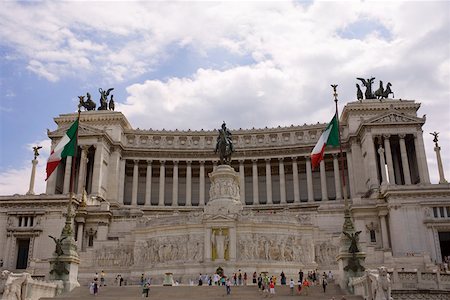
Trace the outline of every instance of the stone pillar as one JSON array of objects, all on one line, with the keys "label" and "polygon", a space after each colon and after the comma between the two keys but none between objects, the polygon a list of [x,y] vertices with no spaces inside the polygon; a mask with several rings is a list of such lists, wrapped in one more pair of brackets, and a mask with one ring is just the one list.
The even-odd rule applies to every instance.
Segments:
[{"label": "stone pillar", "polygon": [[300,196],[299,183],[298,170],[297,157],[292,157],[293,182],[294,194],[294,203],[300,203]]},{"label": "stone pillar", "polygon": [[386,158],[386,162],[388,167],[388,170],[389,184],[396,184],[395,177],[394,166],[393,162],[391,149],[390,142],[390,135],[383,135],[384,139],[384,145]]},{"label": "stone pillar", "polygon": [[138,184],[139,173],[138,171],[139,161],[140,160],[134,160],[133,174],[132,183],[132,190],[131,205],[137,205]]},{"label": "stone pillar", "polygon": [[204,245],[204,258],[205,262],[210,262],[211,260],[211,240],[212,230],[210,227],[206,227],[208,228],[205,228]]},{"label": "stone pillar", "polygon": [[151,205],[151,200],[152,182],[152,160],[147,160],[146,180],[145,197],[145,205]]},{"label": "stone pillar", "polygon": [[205,161],[200,161],[199,187],[199,206],[204,206],[205,204]]},{"label": "stone pillar", "polygon": [[313,185],[312,174],[311,161],[309,156],[307,157],[306,158],[306,168],[307,186],[308,198],[308,202],[310,202],[314,201],[314,196]]},{"label": "stone pillar", "polygon": [[35,180],[36,166],[38,163],[39,162],[35,159],[33,159],[32,162],[32,168],[30,180],[29,189],[27,193],[25,194],[30,195],[34,195],[34,186]]},{"label": "stone pillar", "polygon": [[158,204],[159,206],[163,206],[165,205],[164,201],[165,191],[165,162],[164,160],[160,160],[160,172],[159,191],[159,197]]},{"label": "stone pillar", "polygon": [[380,212],[379,216],[380,216],[381,231],[382,235],[382,239],[383,249],[390,249],[389,241],[388,232],[387,226],[386,219],[387,212]]},{"label": "stone pillar", "polygon": [[266,184],[267,204],[271,204],[273,203],[272,196],[272,184],[271,173],[271,169],[270,158],[267,158],[265,159],[266,163]]},{"label": "stone pillar", "polygon": [[378,152],[380,160],[380,167],[382,180],[381,184],[386,186],[387,182],[386,167],[385,158],[384,154],[385,152],[380,143],[378,150]]},{"label": "stone pillar", "polygon": [[423,133],[420,129],[414,136],[415,149],[416,153],[416,157],[419,168],[420,183],[426,183],[424,184],[430,183],[430,181],[427,163],[426,155],[424,146],[423,141]]},{"label": "stone pillar", "polygon": [[92,179],[92,185],[91,194],[97,195],[101,195],[101,187],[103,180],[103,175],[102,168],[105,167],[103,163],[104,152],[104,148],[103,141],[100,140],[95,146],[95,151],[93,168]]},{"label": "stone pillar", "polygon": [[399,134],[399,139],[400,149],[402,164],[403,171],[405,183],[406,185],[410,185],[411,183],[410,171],[409,166],[408,158],[406,148],[405,142],[404,137],[405,139],[405,134]]},{"label": "stone pillar", "polygon": [[232,227],[230,228],[229,229],[229,260],[232,261],[236,261],[237,255],[237,243],[236,232],[236,228]]},{"label": "stone pillar", "polygon": [[[343,188],[342,193],[343,191],[344,198],[348,198],[347,195],[347,185],[348,187],[349,193],[351,198],[355,193],[355,183],[353,167],[353,163],[352,152],[346,152],[346,153],[348,176],[345,181],[346,185],[345,190],[343,186]],[[340,174],[342,174],[341,171]]]},{"label": "stone pillar", "polygon": [[124,203],[124,191],[125,179],[125,175],[126,159],[122,158],[121,158],[120,162],[119,179],[118,185],[119,185],[117,198],[119,203],[122,204]]},{"label": "stone pillar", "polygon": [[376,156],[373,136],[369,131],[364,137],[362,141],[362,151],[367,153],[363,156],[364,162],[364,166],[366,173],[366,175],[369,180],[367,183],[366,188],[372,189],[374,188],[378,188],[379,184],[377,168],[377,158]]},{"label": "stone pillar", "polygon": [[258,172],[257,163],[257,159],[252,159],[252,170],[253,188],[253,203],[251,204],[259,204],[259,200],[258,183]]},{"label": "stone pillar", "polygon": [[328,199],[327,185],[326,176],[325,164],[325,160],[324,159],[320,161],[320,177],[321,187],[322,201],[327,201]]},{"label": "stone pillar", "polygon": [[186,204],[184,205],[189,206],[193,205],[192,204],[192,165],[191,167],[192,161],[186,161]]},{"label": "stone pillar", "polygon": [[240,196],[241,202],[244,206],[246,204],[245,201],[245,175],[244,160],[239,160],[239,166],[240,184]]},{"label": "stone pillar", "polygon": [[81,148],[80,163],[80,167],[78,179],[78,183],[77,194],[81,194],[85,188],[86,178],[87,157],[87,153],[90,146],[84,145]]},{"label": "stone pillar", "polygon": [[284,162],[284,158],[279,158],[279,169],[280,187],[280,202],[281,204],[285,204],[286,202],[286,197],[285,178],[285,173]]},{"label": "stone pillar", "polygon": [[106,192],[107,192],[106,199],[109,201],[117,202],[118,200],[117,196],[120,183],[120,158],[121,152],[120,147],[112,146],[111,149],[111,154],[109,158],[108,169],[107,183],[107,187]]},{"label": "stone pillar", "polygon": [[340,172],[338,158],[338,154],[336,153],[334,153],[332,154],[333,158],[333,162],[334,176],[336,195],[336,200],[341,200],[342,198],[342,188],[340,178]]},{"label": "stone pillar", "polygon": [[439,184],[443,184],[448,182],[447,181],[445,178],[444,171],[442,163],[442,161],[440,153],[441,148],[438,145],[436,141],[436,145],[434,148],[435,153],[436,151],[437,162],[439,174]]},{"label": "stone pillar", "polygon": [[67,194],[71,191],[69,190],[70,188],[71,172],[72,162],[72,156],[68,156],[67,158],[66,156],[66,162],[64,176],[63,190],[63,194]]},{"label": "stone pillar", "polygon": [[3,264],[4,262],[3,268],[8,269],[9,269],[16,268],[12,266],[12,262],[10,258],[11,255],[10,255],[12,239],[12,233],[11,231],[7,231],[6,234],[6,241],[3,256]]},{"label": "stone pillar", "polygon": [[81,251],[83,246],[83,239],[84,223],[80,222],[78,223],[77,238],[77,247],[78,251]]},{"label": "stone pillar", "polygon": [[178,163],[180,162],[176,161],[173,161],[173,176],[172,195],[172,206],[177,206],[178,204]]}]

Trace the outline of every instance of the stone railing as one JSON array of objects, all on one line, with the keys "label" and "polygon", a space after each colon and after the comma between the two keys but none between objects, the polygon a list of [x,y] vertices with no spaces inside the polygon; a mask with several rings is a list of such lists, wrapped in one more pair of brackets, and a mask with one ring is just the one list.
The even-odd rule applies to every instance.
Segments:
[{"label": "stone railing", "polygon": [[[421,294],[426,291],[430,291],[437,295],[440,291],[446,295],[450,295],[450,273],[431,272],[413,271],[406,271],[393,270],[389,271],[391,283],[390,285],[394,299],[410,299],[405,295],[414,294]],[[359,295],[366,299],[373,299],[372,282],[368,275],[363,275],[365,276],[350,278],[349,286],[355,295]]]},{"label": "stone railing", "polygon": [[37,300],[43,297],[54,297],[60,294],[63,290],[63,283],[61,280],[51,281],[37,280],[32,278],[30,274],[25,272],[23,273],[12,273],[6,270],[3,270],[1,276],[1,284],[2,300],[24,299],[31,300]]}]

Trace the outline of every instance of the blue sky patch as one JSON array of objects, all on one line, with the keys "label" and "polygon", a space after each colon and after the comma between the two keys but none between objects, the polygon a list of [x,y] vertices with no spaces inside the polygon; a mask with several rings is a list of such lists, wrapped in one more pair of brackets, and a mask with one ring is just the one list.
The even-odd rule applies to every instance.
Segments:
[{"label": "blue sky patch", "polygon": [[390,30],[377,20],[369,19],[362,19],[350,24],[343,29],[338,31],[339,36],[345,39],[355,39],[364,40],[367,36],[376,32],[379,36],[388,41],[392,40],[392,36]]}]

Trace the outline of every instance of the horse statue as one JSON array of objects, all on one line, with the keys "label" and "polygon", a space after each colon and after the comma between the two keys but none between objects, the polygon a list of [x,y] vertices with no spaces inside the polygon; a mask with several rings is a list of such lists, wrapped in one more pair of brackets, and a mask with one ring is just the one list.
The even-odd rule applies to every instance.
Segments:
[{"label": "horse statue", "polygon": [[219,136],[217,137],[217,141],[215,151],[215,153],[219,152],[220,161],[220,165],[225,164],[229,165],[231,162],[231,156],[234,151],[233,142],[232,144],[231,136],[231,132],[226,128],[226,124],[224,121],[220,129],[218,130],[219,132]]},{"label": "horse statue", "polygon": [[96,106],[95,102],[93,101],[92,101],[90,93],[87,93],[86,95],[87,99],[88,100],[84,101],[85,96],[78,96],[79,100],[79,106],[80,108],[83,107],[88,111],[93,110],[95,110]]},{"label": "horse statue", "polygon": [[384,94],[384,90],[385,92],[383,85],[383,81],[380,80],[380,84],[378,89],[374,92],[375,97],[378,99],[382,99]]},{"label": "horse statue", "polygon": [[394,94],[391,89],[392,84],[389,82],[388,81],[386,88],[383,93],[382,98],[388,98],[390,93],[391,95],[392,93],[394,99]]},{"label": "horse statue", "polygon": [[363,94],[359,85],[360,84],[356,84],[357,90],[357,100],[361,101],[363,98]]}]

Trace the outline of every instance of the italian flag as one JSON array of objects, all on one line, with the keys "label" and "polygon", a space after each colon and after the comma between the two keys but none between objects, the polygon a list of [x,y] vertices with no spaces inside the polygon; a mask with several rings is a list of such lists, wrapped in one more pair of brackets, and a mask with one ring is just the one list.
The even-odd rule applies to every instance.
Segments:
[{"label": "italian flag", "polygon": [[78,121],[78,117],[75,121],[67,131],[55,148],[52,151],[48,159],[46,169],[47,176],[46,181],[53,172],[57,167],[61,160],[66,157],[75,155],[75,150],[77,142],[77,134],[79,119]]},{"label": "italian flag", "polygon": [[326,146],[339,146],[339,132],[338,125],[337,114],[335,114],[332,120],[327,126],[325,130],[320,137],[317,143],[313,149],[311,153],[311,160],[312,168],[314,169],[319,166],[319,165],[322,160],[324,155],[324,151]]}]

